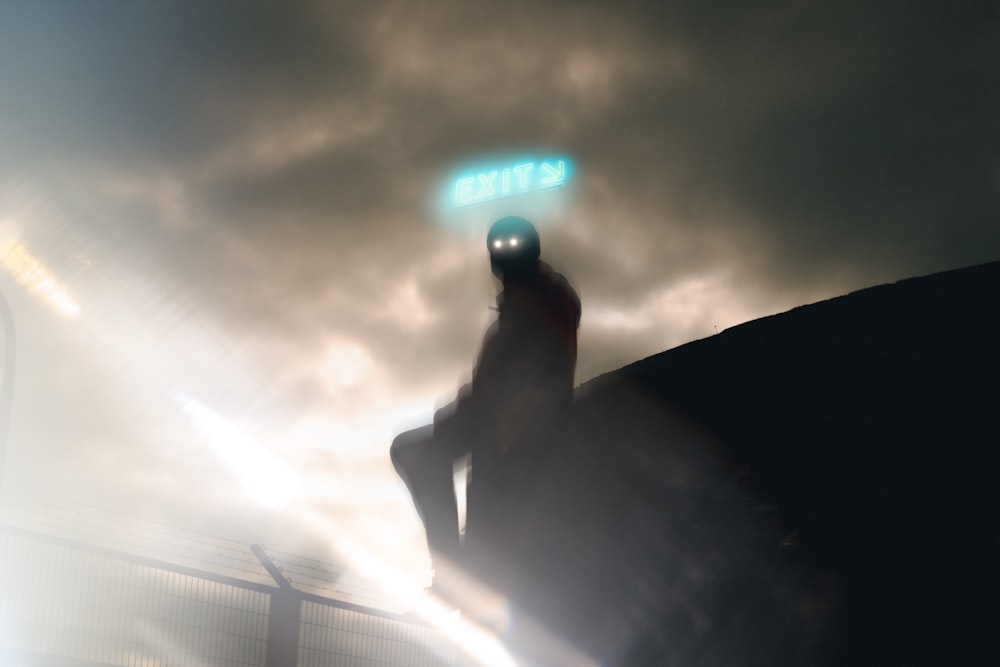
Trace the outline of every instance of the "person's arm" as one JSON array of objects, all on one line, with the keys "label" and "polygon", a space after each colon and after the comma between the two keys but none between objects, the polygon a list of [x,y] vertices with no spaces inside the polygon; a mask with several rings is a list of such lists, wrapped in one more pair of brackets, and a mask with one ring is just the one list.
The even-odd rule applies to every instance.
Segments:
[{"label": "person's arm", "polygon": [[489,391],[483,387],[491,381],[493,363],[498,354],[498,323],[494,323],[487,331],[473,373],[472,381],[460,387],[453,402],[437,410],[434,416],[435,431],[439,432],[469,435],[483,428],[488,416]]}]

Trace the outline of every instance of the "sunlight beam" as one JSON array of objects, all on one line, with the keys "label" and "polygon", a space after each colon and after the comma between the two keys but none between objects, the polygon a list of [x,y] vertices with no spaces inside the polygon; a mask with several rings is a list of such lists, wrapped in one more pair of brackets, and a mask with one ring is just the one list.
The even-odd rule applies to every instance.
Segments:
[{"label": "sunlight beam", "polygon": [[297,498],[302,483],[293,469],[264,447],[227,420],[198,400],[180,391],[173,391],[172,396],[180,406],[182,411],[199,430],[215,454],[243,483],[255,501],[265,508],[276,510],[284,508]]}]

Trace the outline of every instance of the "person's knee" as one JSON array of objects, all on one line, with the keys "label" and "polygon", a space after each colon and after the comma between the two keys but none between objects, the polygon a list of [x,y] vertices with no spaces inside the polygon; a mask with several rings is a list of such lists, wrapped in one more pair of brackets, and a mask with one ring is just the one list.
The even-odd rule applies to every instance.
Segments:
[{"label": "person's knee", "polygon": [[396,436],[393,440],[390,447],[390,458],[396,470],[401,473],[405,470],[411,468],[415,457],[422,450],[426,449],[428,442],[434,433],[431,427],[426,426],[416,429],[408,430]]},{"label": "person's knee", "polygon": [[400,471],[405,457],[404,453],[407,448],[408,443],[404,433],[399,435],[394,438],[390,447],[390,458],[394,467],[398,471]]}]

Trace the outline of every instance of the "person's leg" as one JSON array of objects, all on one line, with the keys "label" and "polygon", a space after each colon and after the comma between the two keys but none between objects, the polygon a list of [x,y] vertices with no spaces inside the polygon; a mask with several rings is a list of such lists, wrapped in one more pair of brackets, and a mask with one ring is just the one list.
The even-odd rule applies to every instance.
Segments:
[{"label": "person's leg", "polygon": [[416,509],[424,525],[427,542],[436,569],[443,567],[446,561],[457,562],[461,556],[456,498],[454,493],[453,462],[462,452],[455,442],[435,436],[433,425],[423,427],[402,433],[395,438],[389,451],[394,467],[407,486]]}]

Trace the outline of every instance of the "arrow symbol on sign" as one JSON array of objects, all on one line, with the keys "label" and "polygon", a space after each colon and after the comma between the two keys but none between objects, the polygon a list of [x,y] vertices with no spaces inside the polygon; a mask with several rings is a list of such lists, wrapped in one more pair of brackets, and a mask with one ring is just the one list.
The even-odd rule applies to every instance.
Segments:
[{"label": "arrow symbol on sign", "polygon": [[553,185],[561,185],[565,180],[566,175],[565,162],[560,160],[553,166],[546,162],[542,162],[541,167],[544,175],[541,181],[542,186]]}]

